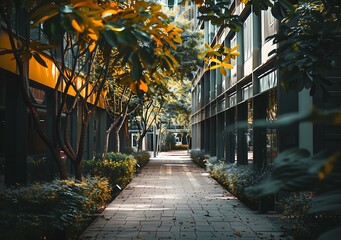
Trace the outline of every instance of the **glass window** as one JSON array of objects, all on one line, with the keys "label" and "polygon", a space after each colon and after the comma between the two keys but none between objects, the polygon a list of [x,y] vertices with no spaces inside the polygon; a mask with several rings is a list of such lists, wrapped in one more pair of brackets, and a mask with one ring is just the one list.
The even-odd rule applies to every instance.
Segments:
[{"label": "glass window", "polygon": [[248,102],[248,124],[246,140],[247,141],[248,157],[248,163],[252,163],[253,159],[253,102],[254,101],[250,100]]},{"label": "glass window", "polygon": [[[277,129],[271,128],[267,128],[266,131],[267,161],[268,165],[271,165],[274,159],[278,154],[278,138]],[[268,104],[266,112],[267,112],[266,119],[270,122],[276,120],[277,118],[278,106],[277,93],[274,89],[269,91],[268,100]]]},{"label": "glass window", "polygon": [[237,101],[237,97],[236,93],[231,94],[228,98],[227,107],[231,107],[236,105]]},{"label": "glass window", "polygon": [[253,85],[251,84],[243,88],[242,89],[242,99],[245,100],[251,98],[253,94]]},{"label": "glass window", "polygon": [[252,51],[252,14],[250,14],[246,20],[245,20],[243,29],[244,39],[244,59],[245,61],[249,59],[251,57]]},{"label": "glass window", "polygon": [[6,141],[5,132],[5,99],[6,93],[5,82],[4,80],[0,80],[0,185],[1,187],[4,183],[4,179],[5,161],[5,139]]},{"label": "glass window", "polygon": [[[37,154],[44,153],[47,149],[47,147],[38,134],[34,127],[34,123],[32,121],[32,117],[28,115],[28,154],[32,155]],[[47,133],[47,114],[46,109],[38,108],[37,111],[39,116],[40,122],[40,127],[41,125],[43,131]]]},{"label": "glass window", "polygon": [[262,92],[274,87],[277,86],[277,71],[273,71],[259,78],[260,90],[260,92]]},{"label": "glass window", "polygon": [[267,11],[264,11],[262,12],[263,16],[263,43],[267,42],[266,41],[266,38],[275,34],[275,19],[272,14],[271,11],[270,7]]}]

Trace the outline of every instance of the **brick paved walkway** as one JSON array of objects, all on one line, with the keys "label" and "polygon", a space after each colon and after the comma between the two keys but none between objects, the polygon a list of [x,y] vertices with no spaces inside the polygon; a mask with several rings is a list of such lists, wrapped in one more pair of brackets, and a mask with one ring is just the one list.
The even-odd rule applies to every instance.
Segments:
[{"label": "brick paved walkway", "polygon": [[81,239],[178,239],[201,239],[205,240],[212,239],[291,239],[284,234],[265,216],[252,211],[242,204],[207,175],[204,170],[196,166],[184,152],[171,152],[169,153],[162,153],[156,158],[152,158],[150,162],[142,171],[121,193],[89,227],[82,235]]}]

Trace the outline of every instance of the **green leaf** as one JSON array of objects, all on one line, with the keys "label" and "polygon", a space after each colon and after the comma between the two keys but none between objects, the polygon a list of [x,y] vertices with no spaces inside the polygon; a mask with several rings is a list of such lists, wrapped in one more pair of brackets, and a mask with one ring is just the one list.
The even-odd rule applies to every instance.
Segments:
[{"label": "green leaf", "polygon": [[41,65],[46,68],[48,68],[47,64],[46,63],[41,57],[38,53],[34,52],[33,55],[33,56],[37,62]]},{"label": "green leaf", "polygon": [[154,58],[153,54],[150,49],[146,47],[143,47],[139,50],[139,54],[142,61],[147,65],[152,66],[154,63]]},{"label": "green leaf", "polygon": [[132,56],[132,69],[131,73],[132,77],[136,80],[140,80],[142,77],[142,66],[140,61],[139,58],[138,54],[135,52]]},{"label": "green leaf", "polygon": [[109,45],[113,47],[117,47],[118,46],[118,42],[115,32],[108,30],[107,31],[103,31],[102,34],[104,37],[104,38]]},{"label": "green leaf", "polygon": [[283,10],[282,12],[281,6],[279,2],[275,2],[274,5],[271,10],[272,15],[277,19],[282,19],[286,16],[283,15]]},{"label": "green leaf", "polygon": [[286,0],[280,0],[278,1],[281,6],[286,9],[290,11],[295,11],[295,7],[290,2]]},{"label": "green leaf", "polygon": [[137,38],[138,39],[144,43],[145,44],[149,44],[151,41],[151,36],[144,32],[145,31],[135,30],[134,33]]},{"label": "green leaf", "polygon": [[337,227],[339,228],[335,228],[326,232],[327,233],[324,233],[320,236],[319,236],[318,240],[324,240],[339,239],[339,238],[341,235],[341,227]]},{"label": "green leaf", "polygon": [[125,30],[116,33],[117,39],[118,41],[127,45],[133,46],[137,45],[137,40],[134,34],[129,30],[125,29]]},{"label": "green leaf", "polygon": [[34,11],[32,13],[30,17],[31,20],[36,21],[38,20],[35,18],[42,18],[43,16],[47,16],[56,13],[58,14],[57,8],[58,10],[59,6],[54,4],[49,4],[39,7]]},{"label": "green leaf", "polygon": [[320,195],[316,196],[312,201],[312,204],[313,208],[309,209],[308,213],[311,214],[323,214],[340,215],[341,213],[341,201],[340,203],[341,195],[341,190],[332,190],[334,191],[329,191]]}]

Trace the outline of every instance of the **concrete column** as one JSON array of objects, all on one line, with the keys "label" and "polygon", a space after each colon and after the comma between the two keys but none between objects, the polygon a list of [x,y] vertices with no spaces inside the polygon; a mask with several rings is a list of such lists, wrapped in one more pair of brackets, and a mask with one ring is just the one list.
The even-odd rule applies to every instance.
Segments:
[{"label": "concrete column", "polygon": [[[300,123],[299,126],[299,148],[304,148],[310,151],[310,153],[313,153],[313,124],[308,122],[304,122],[306,123]],[[311,111],[313,105],[312,102],[312,98],[309,94],[309,90],[304,89],[299,93],[298,98],[299,99],[298,103],[298,107],[299,113],[305,113]]]},{"label": "concrete column", "polygon": [[[253,132],[253,140],[254,147],[253,149],[254,167],[258,169],[262,168],[266,163],[266,128],[264,127],[254,127]],[[260,118],[262,120],[266,118],[266,114],[267,100],[268,94],[266,93],[261,95],[254,98],[254,121],[256,121]]]},{"label": "concrete column", "polygon": [[22,97],[20,89],[18,80],[10,79],[12,80],[7,81],[6,89],[6,93],[11,93],[6,95],[6,99],[5,134],[6,138],[5,145],[5,185],[12,185],[17,183],[22,184],[26,184],[27,166],[27,159],[26,161],[27,152],[28,116],[25,104]]},{"label": "concrete column", "polygon": [[[245,165],[248,163],[247,154],[247,139],[246,137],[247,129],[243,128],[238,128],[237,131],[237,163],[240,165]],[[243,104],[238,105],[237,110],[237,122],[247,122],[247,103],[243,103]]]}]

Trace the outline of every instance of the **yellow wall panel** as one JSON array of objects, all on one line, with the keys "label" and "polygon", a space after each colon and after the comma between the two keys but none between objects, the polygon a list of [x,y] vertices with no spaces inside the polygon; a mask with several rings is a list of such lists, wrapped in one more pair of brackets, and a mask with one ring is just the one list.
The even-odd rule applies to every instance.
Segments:
[{"label": "yellow wall panel", "polygon": [[[29,63],[29,78],[34,81],[51,88],[54,89],[56,85],[58,79],[59,73],[58,69],[53,62],[48,56],[41,55],[42,59],[46,62],[47,68],[41,65],[32,57]],[[14,58],[13,54],[6,54],[4,55],[0,55],[0,67],[8,71],[18,74],[16,67],[16,62]],[[0,38],[0,49],[11,49],[10,42],[7,33],[1,31]],[[98,106],[104,108],[105,106],[104,100],[101,96]],[[76,95],[76,91],[71,87],[68,92],[69,95],[74,96]],[[77,87],[82,85],[84,79],[78,78],[77,81]],[[92,98],[87,101],[93,103],[96,97],[94,93]],[[61,91],[64,89],[65,83],[58,89]],[[81,93],[82,96],[85,96],[85,89]],[[91,91],[91,87],[89,87],[89,92]]]}]

